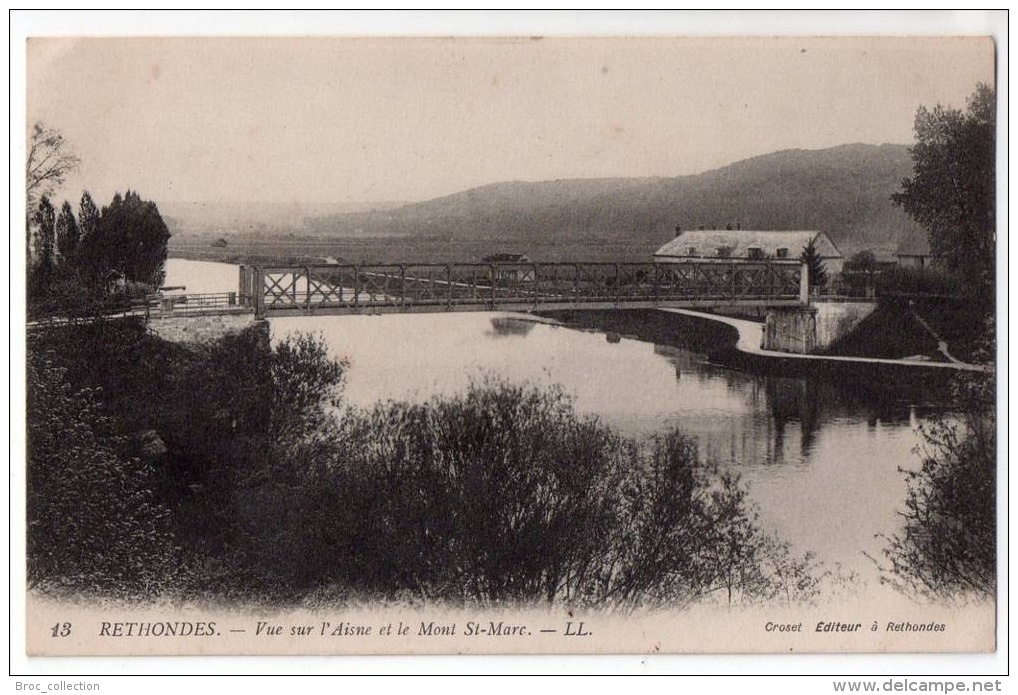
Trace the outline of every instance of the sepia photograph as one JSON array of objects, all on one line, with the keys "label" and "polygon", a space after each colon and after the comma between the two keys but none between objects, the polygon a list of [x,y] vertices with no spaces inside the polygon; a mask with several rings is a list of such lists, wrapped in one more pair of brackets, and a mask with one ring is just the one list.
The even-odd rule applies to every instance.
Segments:
[{"label": "sepia photograph", "polygon": [[28,657],[310,655],[993,654],[999,647],[1000,614],[998,404],[998,252],[999,40],[986,32],[912,35],[527,35],[511,33],[352,36],[340,28],[328,35],[26,33],[24,121],[12,119],[12,171],[24,170],[24,250],[10,259],[24,283],[24,370],[23,457],[11,457],[12,491],[24,495],[23,580]]}]

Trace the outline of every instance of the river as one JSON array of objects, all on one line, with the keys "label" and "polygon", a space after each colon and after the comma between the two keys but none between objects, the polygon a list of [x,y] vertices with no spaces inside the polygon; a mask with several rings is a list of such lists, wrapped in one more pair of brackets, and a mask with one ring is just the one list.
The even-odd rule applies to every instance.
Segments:
[{"label": "river", "polygon": [[[271,318],[272,339],[306,330],[323,336],[333,354],[350,361],[345,387],[346,402],[366,407],[380,400],[424,400],[436,395],[456,393],[485,375],[538,385],[559,385],[572,397],[577,412],[596,416],[629,436],[644,437],[675,427],[697,438],[701,457],[740,474],[759,510],[762,523],[801,552],[811,549],[829,568],[854,573],[872,590],[879,583],[876,568],[866,555],[879,556],[884,543],[878,536],[897,532],[907,487],[901,470],[919,467],[917,427],[924,411],[906,395],[875,384],[846,386],[813,379],[756,375],[712,364],[705,355],[679,347],[664,346],[530,321],[525,316],[502,313],[452,313],[448,314]],[[237,287],[236,265],[169,260],[166,284],[187,284],[187,291],[228,291]]]}]

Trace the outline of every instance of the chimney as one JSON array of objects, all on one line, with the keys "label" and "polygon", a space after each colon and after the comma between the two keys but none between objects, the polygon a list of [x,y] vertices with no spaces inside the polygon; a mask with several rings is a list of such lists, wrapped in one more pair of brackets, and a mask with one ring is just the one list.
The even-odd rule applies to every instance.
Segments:
[{"label": "chimney", "polygon": [[675,229],[676,235],[675,233],[676,238],[682,234],[682,229],[681,225],[676,225]]},{"label": "chimney", "polygon": [[736,222],[736,229],[741,231],[741,223]]}]

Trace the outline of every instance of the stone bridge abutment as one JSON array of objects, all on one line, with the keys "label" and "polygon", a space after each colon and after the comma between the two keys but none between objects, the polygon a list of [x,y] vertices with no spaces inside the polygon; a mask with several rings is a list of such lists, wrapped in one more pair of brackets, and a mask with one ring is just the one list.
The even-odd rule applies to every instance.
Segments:
[{"label": "stone bridge abutment", "polygon": [[828,347],[837,340],[850,332],[876,309],[875,302],[841,301],[819,301],[807,306],[775,307],[768,309],[764,326],[763,349],[799,354],[815,353]]}]

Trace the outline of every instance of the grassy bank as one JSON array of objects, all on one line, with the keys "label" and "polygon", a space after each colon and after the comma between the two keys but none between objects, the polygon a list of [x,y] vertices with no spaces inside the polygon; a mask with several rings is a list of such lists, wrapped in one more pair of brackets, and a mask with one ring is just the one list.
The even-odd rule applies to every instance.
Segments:
[{"label": "grassy bank", "polygon": [[876,310],[851,332],[828,347],[823,354],[834,355],[876,357],[896,359],[919,355],[942,361],[947,359],[937,350],[940,339],[946,343],[951,355],[962,361],[980,362],[986,359],[980,347],[986,338],[985,308],[963,299],[935,299],[915,300],[886,298],[881,300]]}]

